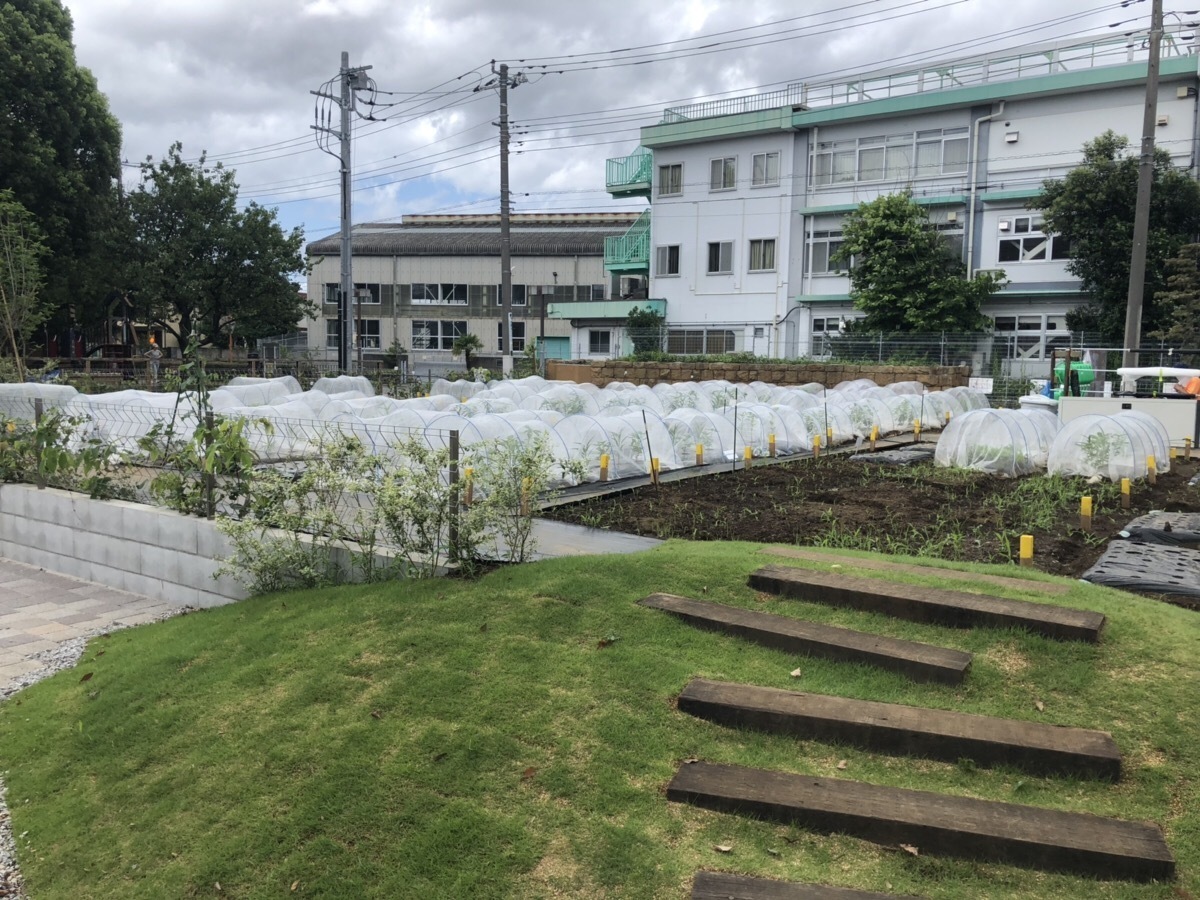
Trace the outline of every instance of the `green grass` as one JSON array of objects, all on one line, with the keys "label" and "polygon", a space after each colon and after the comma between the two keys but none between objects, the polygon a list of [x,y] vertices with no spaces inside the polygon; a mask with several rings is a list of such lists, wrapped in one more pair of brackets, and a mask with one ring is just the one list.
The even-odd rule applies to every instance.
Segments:
[{"label": "green grass", "polygon": [[[478,582],[438,581],[273,595],[96,639],[79,665],[0,704],[0,753],[23,871],[33,898],[349,897],[686,897],[694,870],[705,867],[929,897],[1165,898],[1200,889],[1200,725],[1196,718],[1200,639],[1197,614],[1081,583],[1062,602],[1105,612],[1111,621],[1101,646],[1062,644],[1015,632],[951,630],[757,595],[744,585],[750,570],[780,560],[755,554],[755,545],[672,542],[652,552],[624,557],[566,559],[498,570]],[[864,842],[667,803],[661,791],[681,759],[691,757],[1144,820],[1162,824],[1180,866],[1177,885],[1138,885],[895,852]],[[1126,756],[1128,777],[1116,785],[900,758],[723,728],[679,714],[670,699],[695,675],[1110,730]],[[973,650],[977,659],[964,687],[915,685],[891,673],[788,655],[694,628],[633,602],[658,589]],[[1038,599],[1035,588],[1011,596]]]}]

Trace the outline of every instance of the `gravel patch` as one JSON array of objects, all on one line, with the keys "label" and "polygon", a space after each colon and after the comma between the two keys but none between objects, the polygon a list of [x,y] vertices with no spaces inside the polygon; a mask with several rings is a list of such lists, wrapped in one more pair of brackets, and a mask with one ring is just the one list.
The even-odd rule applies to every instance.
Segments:
[{"label": "gravel patch", "polygon": [[[43,663],[43,667],[13,679],[9,684],[0,687],[0,702],[6,700],[24,688],[34,684],[60,671],[73,667],[79,660],[87,644],[92,638],[126,627],[117,621],[111,628],[97,630],[87,635],[65,641],[30,658]],[[13,836],[11,816],[6,800],[7,790],[3,775],[8,773],[0,773],[0,897],[4,900],[28,900],[17,860],[17,842],[25,838],[25,834]],[[160,621],[196,610],[189,607],[181,607],[162,614],[154,620]]]}]

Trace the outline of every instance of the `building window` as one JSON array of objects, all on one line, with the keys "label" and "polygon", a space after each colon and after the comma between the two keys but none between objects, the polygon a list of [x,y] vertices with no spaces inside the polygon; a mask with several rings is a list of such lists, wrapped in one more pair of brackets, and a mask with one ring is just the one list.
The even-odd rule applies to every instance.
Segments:
[{"label": "building window", "polygon": [[337,350],[340,346],[340,340],[341,330],[339,320],[334,318],[326,319],[326,349]]},{"label": "building window", "polygon": [[710,167],[710,190],[715,191],[733,189],[736,185],[736,157],[725,157],[711,160]]},{"label": "building window", "polygon": [[323,300],[325,304],[334,305],[338,304],[338,298],[340,286],[336,283],[325,283]]},{"label": "building window", "polygon": [[381,285],[376,283],[354,283],[354,296],[356,301],[362,305],[377,305],[381,303]]},{"label": "building window", "polygon": [[589,330],[589,355],[611,355],[611,331],[605,330]]},{"label": "building window", "polygon": [[[527,285],[523,284],[510,284],[511,294],[510,304],[515,307],[523,307],[527,305],[527,299],[530,292]],[[496,285],[496,292],[497,303],[501,303],[501,285]],[[537,293],[536,288],[532,293]],[[545,293],[551,293],[548,289]]]},{"label": "building window", "polygon": [[380,320],[376,319],[362,319],[357,322],[360,345],[363,349],[380,349],[381,345],[381,339]]},{"label": "building window", "polygon": [[433,305],[437,304],[454,305],[467,305],[468,286],[464,284],[436,283],[411,283],[411,302],[416,305]]},{"label": "building window", "polygon": [[813,317],[811,329],[814,334],[836,334],[842,330],[842,326],[845,320],[841,317]]},{"label": "building window", "polygon": [[665,245],[656,248],[656,269],[655,274],[659,276],[676,276],[680,274],[680,245]]},{"label": "building window", "polygon": [[665,196],[678,195],[682,194],[682,164],[659,165],[659,196]]},{"label": "building window", "polygon": [[435,320],[412,320],[412,347],[416,349],[437,350],[451,350],[455,339],[467,333],[467,321]]},{"label": "building window", "polygon": [[816,186],[822,186],[859,182],[901,182],[916,178],[967,172],[968,156],[968,129],[964,127],[862,137],[856,140],[821,142],[816,145],[812,167]]},{"label": "building window", "polygon": [[820,274],[833,274],[844,273],[847,269],[847,261],[835,259],[843,244],[843,236],[841,232],[829,231],[819,231],[813,233],[810,245],[810,272],[815,275]]},{"label": "building window", "polygon": [[606,290],[606,285],[602,284],[592,284],[590,287],[590,299],[593,301],[601,301],[605,300]]},{"label": "building window", "polygon": [[708,257],[707,270],[708,274],[727,274],[732,272],[732,254],[733,244],[729,241],[723,242],[712,242],[708,244]]},{"label": "building window", "polygon": [[758,186],[779,185],[779,172],[780,152],[754,154],[752,161],[752,186]]},{"label": "building window", "polygon": [[734,331],[725,329],[669,329],[667,339],[667,353],[677,355],[716,355],[735,352],[736,344]]},{"label": "building window", "polygon": [[775,239],[756,239],[749,242],[749,271],[753,272],[760,271],[772,271],[776,268],[775,261]]},{"label": "building window", "polygon": [[[526,345],[526,323],[522,321],[515,321],[511,322],[513,341],[513,353],[517,353],[524,352]],[[504,353],[504,326],[503,322],[497,322],[498,336],[498,348],[501,353]]]},{"label": "building window", "polygon": [[1065,327],[1065,316],[1045,315],[998,316],[994,318],[994,336],[1006,344],[1008,357],[1026,359],[1045,359],[1056,346],[1069,346],[1070,334]]},{"label": "building window", "polygon": [[1070,257],[1070,241],[1063,236],[1044,233],[1044,221],[1041,216],[1018,216],[1012,219],[1001,220],[998,253],[998,262],[1018,263],[1053,260],[1064,260]]}]

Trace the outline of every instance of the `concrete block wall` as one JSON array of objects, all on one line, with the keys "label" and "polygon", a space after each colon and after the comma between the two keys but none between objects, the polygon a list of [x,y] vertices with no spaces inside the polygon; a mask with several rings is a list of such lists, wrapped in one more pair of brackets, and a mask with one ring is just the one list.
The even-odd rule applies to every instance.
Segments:
[{"label": "concrete block wall", "polygon": [[128,502],[93,500],[80,494],[19,484],[0,485],[0,556],[23,563],[143,595],[166,603],[204,608],[220,605],[248,596],[244,587],[229,577],[213,578],[222,558],[232,552],[228,541],[212,521],[182,515],[170,510]]},{"label": "concrete block wall", "polygon": [[815,382],[831,388],[844,381],[867,378],[880,385],[916,380],[932,390],[967,385],[971,372],[968,366],[901,366],[858,364],[787,364],[773,363],[645,362],[609,360],[590,363],[547,361],[547,378],[603,386],[615,381],[649,384],[712,380],[724,380],[734,383],[764,382],[777,385],[798,385]]}]

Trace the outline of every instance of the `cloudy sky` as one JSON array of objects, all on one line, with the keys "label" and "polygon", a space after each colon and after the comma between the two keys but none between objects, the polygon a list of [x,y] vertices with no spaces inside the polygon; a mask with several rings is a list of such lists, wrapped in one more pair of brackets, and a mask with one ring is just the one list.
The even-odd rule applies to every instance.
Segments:
[{"label": "cloudy sky", "polygon": [[[309,240],[337,231],[339,210],[337,161],[319,149],[311,128],[320,101],[311,94],[336,76],[344,49],[352,66],[371,65],[376,104],[358,106],[379,121],[358,120],[354,133],[354,221],[394,220],[416,212],[494,212],[499,208],[498,93],[486,86],[494,59],[529,79],[509,96],[514,138],[510,172],[515,211],[619,209],[604,191],[604,159],[632,152],[641,126],[656,123],[667,106],[781,88],[792,82],[824,82],[860,73],[1098,33],[1119,36],[1149,25],[1148,0],[816,0],[625,0],[600,4],[591,0],[436,0],[402,3],[389,0],[64,0],[73,14],[78,61],[93,71],[123,129],[127,185],[137,185],[137,162],[162,156],[177,139],[190,159],[201,154],[236,170],[242,200],[276,207],[285,227],[302,226]],[[1168,24],[1185,19],[1188,0],[1167,0]]]}]

